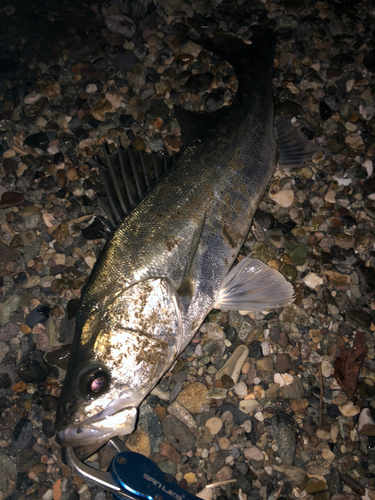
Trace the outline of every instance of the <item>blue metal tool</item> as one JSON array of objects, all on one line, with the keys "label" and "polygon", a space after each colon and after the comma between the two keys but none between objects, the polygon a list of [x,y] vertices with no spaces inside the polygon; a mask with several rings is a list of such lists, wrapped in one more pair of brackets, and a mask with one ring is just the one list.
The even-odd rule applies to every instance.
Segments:
[{"label": "blue metal tool", "polygon": [[154,462],[140,454],[134,452],[126,451],[123,443],[119,439],[115,438],[108,441],[115,448],[118,453],[114,457],[110,466],[106,472],[94,469],[83,463],[75,456],[72,448],[66,448],[66,456],[69,464],[75,472],[85,478],[94,482],[103,488],[111,492],[114,498],[121,500],[198,500],[196,496],[191,494],[180,487],[172,476],[161,471]]}]

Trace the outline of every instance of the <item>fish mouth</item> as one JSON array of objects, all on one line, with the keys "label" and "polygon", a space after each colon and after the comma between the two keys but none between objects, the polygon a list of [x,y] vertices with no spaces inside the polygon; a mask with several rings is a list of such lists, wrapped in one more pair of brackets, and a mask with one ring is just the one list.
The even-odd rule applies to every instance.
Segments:
[{"label": "fish mouth", "polygon": [[137,408],[126,408],[126,409],[101,419],[96,419],[90,418],[77,425],[70,426],[56,432],[56,442],[63,447],[72,447],[92,445],[95,444],[98,449],[106,443],[112,437],[131,434],[134,430],[137,416]]}]

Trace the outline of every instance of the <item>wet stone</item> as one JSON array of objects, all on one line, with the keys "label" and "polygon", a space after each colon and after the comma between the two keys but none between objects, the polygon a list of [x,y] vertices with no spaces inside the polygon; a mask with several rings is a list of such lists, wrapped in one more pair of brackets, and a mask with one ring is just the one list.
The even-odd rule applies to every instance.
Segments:
[{"label": "wet stone", "polygon": [[39,323],[44,324],[48,319],[50,310],[48,306],[43,306],[43,305],[37,307],[30,312],[27,316],[25,321],[27,325],[32,329],[35,325]]},{"label": "wet stone", "polygon": [[163,419],[162,424],[163,432],[165,437],[171,446],[173,446],[178,452],[185,453],[189,451],[193,448],[195,441],[195,436],[191,430],[182,422],[171,415],[168,415]]},{"label": "wet stone", "polygon": [[345,140],[343,136],[343,135],[338,132],[336,132],[329,137],[327,141],[327,147],[334,153],[340,153],[345,147]]},{"label": "wet stone", "polygon": [[49,139],[47,135],[43,133],[37,133],[27,137],[25,140],[25,145],[32,147],[38,148],[43,150],[47,150],[49,146]]},{"label": "wet stone", "polygon": [[264,228],[268,230],[273,228],[275,219],[273,215],[273,214],[259,210],[257,210],[257,211],[254,218],[256,222],[257,222]]},{"label": "wet stone", "polygon": [[371,318],[370,314],[365,311],[359,310],[348,311],[348,316],[357,323],[361,326],[365,328],[370,328],[371,324]]},{"label": "wet stone", "polygon": [[263,353],[262,346],[261,342],[257,341],[254,341],[249,344],[249,351],[248,355],[249,357],[258,359],[262,357],[263,357]]},{"label": "wet stone", "polygon": [[50,368],[43,359],[44,353],[40,351],[32,351],[28,356],[25,362],[18,367],[17,372],[20,378],[26,382],[33,383],[37,384],[45,381],[50,372]]},{"label": "wet stone", "polygon": [[281,391],[283,396],[287,399],[295,400],[298,399],[302,399],[304,395],[304,389],[302,380],[298,377],[296,375],[293,379],[293,382],[289,385],[282,387]]},{"label": "wet stone", "polygon": [[319,104],[319,111],[320,115],[323,120],[328,120],[332,115],[332,109],[323,101],[322,100]]},{"label": "wet stone", "polygon": [[21,205],[24,201],[24,197],[22,194],[15,192],[6,192],[2,194],[0,202],[0,209],[5,208],[7,208]]},{"label": "wet stone", "polygon": [[25,419],[21,418],[17,423],[14,428],[12,436],[12,445],[15,449],[20,450],[25,448],[29,446],[32,440],[33,436],[33,426],[30,420]]}]

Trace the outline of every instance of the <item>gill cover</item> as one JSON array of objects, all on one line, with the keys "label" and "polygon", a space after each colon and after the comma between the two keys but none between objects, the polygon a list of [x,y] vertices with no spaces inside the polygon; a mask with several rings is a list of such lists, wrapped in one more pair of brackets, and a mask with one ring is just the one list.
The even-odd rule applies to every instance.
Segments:
[{"label": "gill cover", "polygon": [[107,305],[101,318],[96,312],[85,321],[74,357],[73,376],[66,379],[60,401],[57,429],[59,442],[64,446],[87,444],[100,440],[109,439],[108,434],[109,428],[111,436],[131,433],[134,428],[136,417],[136,408],[148,394],[171,365],[180,351],[182,343],[182,321],[178,297],[174,289],[166,278],[152,278],[134,284],[120,293]]}]

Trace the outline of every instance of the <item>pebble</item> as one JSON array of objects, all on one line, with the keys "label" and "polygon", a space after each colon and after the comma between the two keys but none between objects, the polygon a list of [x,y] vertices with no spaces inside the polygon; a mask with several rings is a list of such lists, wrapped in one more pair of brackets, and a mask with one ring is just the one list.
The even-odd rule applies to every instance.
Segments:
[{"label": "pebble", "polygon": [[323,279],[315,274],[310,272],[303,278],[303,281],[309,288],[314,289],[318,286],[322,285],[323,281]]},{"label": "pebble", "polygon": [[243,413],[248,414],[253,411],[259,407],[259,403],[257,400],[253,399],[248,399],[240,401],[238,407]]},{"label": "pebble", "polygon": [[136,429],[129,437],[126,442],[126,446],[130,449],[128,450],[138,453],[147,457],[150,457],[151,453],[151,446],[150,439],[147,433],[140,429]]},{"label": "pebble", "polygon": [[223,423],[221,419],[216,417],[212,417],[208,419],[205,424],[207,428],[208,428],[212,436],[214,436],[219,433],[223,425]]},{"label": "pebble", "polygon": [[178,451],[182,453],[186,453],[191,450],[194,446],[195,440],[195,436],[193,432],[182,422],[171,415],[167,415],[162,422],[163,433],[168,442],[172,446]]},{"label": "pebble", "polygon": [[290,207],[293,203],[294,199],[294,191],[290,189],[285,189],[274,193],[270,192],[269,196],[273,201],[281,206],[281,207],[286,208]]},{"label": "pebble", "polygon": [[216,380],[220,380],[223,375],[228,375],[233,381],[236,384],[238,380],[243,366],[249,353],[249,348],[244,345],[239,345],[221,369],[216,372],[215,377]]},{"label": "pebble", "polygon": [[206,387],[202,384],[198,382],[194,382],[180,392],[177,397],[177,401],[183,405],[189,412],[194,414],[201,413],[202,409],[202,405],[207,404],[207,397],[208,391]]},{"label": "pebble", "polygon": [[352,417],[360,413],[361,410],[360,409],[357,405],[354,405],[351,401],[340,406],[339,407],[341,414],[347,417]]},{"label": "pebble", "polygon": [[368,408],[364,408],[361,412],[359,417],[358,424],[358,432],[363,435],[370,436],[375,436],[375,422],[373,418],[372,417],[370,410]]}]

